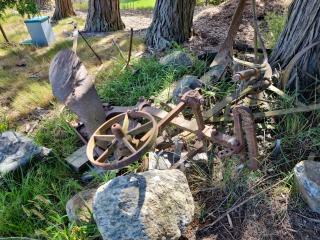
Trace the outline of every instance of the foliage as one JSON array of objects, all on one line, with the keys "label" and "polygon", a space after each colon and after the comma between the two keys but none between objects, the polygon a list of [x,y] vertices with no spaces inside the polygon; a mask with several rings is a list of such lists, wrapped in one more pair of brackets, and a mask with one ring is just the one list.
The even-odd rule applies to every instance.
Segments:
[{"label": "foliage", "polygon": [[5,13],[5,10],[8,9],[12,8],[16,8],[19,14],[23,16],[28,15],[28,17],[31,15],[36,15],[38,12],[37,4],[36,4],[35,0],[0,0],[0,18],[3,18]]}]

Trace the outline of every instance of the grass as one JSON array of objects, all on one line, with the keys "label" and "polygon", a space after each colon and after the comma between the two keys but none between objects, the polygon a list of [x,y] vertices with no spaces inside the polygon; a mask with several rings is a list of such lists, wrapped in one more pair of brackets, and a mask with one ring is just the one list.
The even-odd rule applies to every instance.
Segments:
[{"label": "grass", "polygon": [[274,48],[284,28],[286,21],[286,15],[281,15],[274,13],[268,13],[266,16],[266,20],[268,28],[268,32],[266,34],[266,41],[269,48]]},{"label": "grass", "polygon": [[0,192],[0,237],[10,237],[14,236],[21,237],[35,237],[45,239],[68,239],[72,240],[81,239],[90,239],[98,233],[94,225],[89,225],[77,226],[69,222],[65,212],[65,205],[71,196],[82,189],[81,185],[74,174],[64,162],[64,158],[74,151],[80,144],[78,137],[74,131],[65,121],[70,120],[74,117],[69,114],[64,114],[56,116],[42,123],[41,127],[35,135],[35,141],[39,144],[52,148],[52,155],[44,160],[39,162],[34,160],[28,170],[13,175],[11,174],[5,176],[0,180],[2,189]]},{"label": "grass", "polygon": [[112,103],[113,105],[126,106],[135,105],[141,96],[148,98],[156,95],[163,90],[170,87],[173,82],[177,80],[185,74],[194,74],[196,75],[204,69],[204,64],[195,64],[197,67],[190,69],[183,67],[174,68],[172,67],[167,67],[160,64],[156,58],[142,58],[132,62],[133,71],[128,69],[122,71],[123,64],[119,63],[114,65],[112,69],[108,71],[102,72],[97,76],[97,81],[102,83],[98,85],[98,92],[102,99],[106,102]]},{"label": "grass", "polygon": [[156,1],[157,0],[120,0],[120,5],[122,9],[153,9],[155,5]]},{"label": "grass", "polygon": [[18,112],[17,114],[21,115],[25,115],[33,111],[35,108],[40,107],[47,107],[49,103],[53,100],[53,97],[51,88],[50,84],[45,82],[41,83],[36,82],[31,84],[27,86],[27,88],[19,92],[15,97],[13,101],[11,106]]}]

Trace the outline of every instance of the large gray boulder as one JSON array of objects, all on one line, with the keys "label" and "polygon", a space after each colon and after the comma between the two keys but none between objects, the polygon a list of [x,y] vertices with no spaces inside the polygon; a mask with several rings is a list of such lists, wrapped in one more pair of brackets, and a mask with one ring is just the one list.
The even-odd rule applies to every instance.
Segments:
[{"label": "large gray boulder", "polygon": [[180,51],[174,51],[174,52],[161,58],[159,62],[161,62],[159,63],[166,66],[181,67],[191,67],[193,66],[193,62],[191,56],[188,54],[184,52]]},{"label": "large gray boulder", "polygon": [[49,154],[50,150],[46,148],[38,146],[29,138],[18,133],[12,131],[8,131],[0,134],[0,176],[13,171],[21,167],[26,165],[33,157],[41,157],[45,156]]},{"label": "large gray boulder", "polygon": [[173,102],[177,105],[180,101],[181,96],[185,93],[191,90],[204,87],[204,85],[200,80],[199,81],[197,76],[189,75],[185,75],[178,81],[176,86],[173,92]]},{"label": "large gray boulder", "polygon": [[94,198],[93,209],[93,214],[99,230],[104,240],[143,240],[166,239],[178,239],[182,235],[193,218],[194,212],[194,202],[186,178],[183,173],[178,170],[153,170],[147,172],[118,177],[110,181],[98,189]]},{"label": "large gray boulder", "polygon": [[310,161],[302,161],[295,166],[294,170],[295,178],[298,184],[300,193],[305,200],[313,211],[320,213],[320,162]]}]

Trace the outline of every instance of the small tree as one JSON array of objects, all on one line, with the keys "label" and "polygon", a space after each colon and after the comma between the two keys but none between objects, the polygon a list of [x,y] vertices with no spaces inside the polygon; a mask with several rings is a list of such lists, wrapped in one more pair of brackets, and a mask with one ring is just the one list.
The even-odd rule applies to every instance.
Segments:
[{"label": "small tree", "polygon": [[191,37],[191,29],[193,22],[193,17],[196,0],[157,0],[152,23],[147,33],[147,45],[155,49],[159,50],[163,50],[171,45],[171,41],[172,42],[182,43],[187,40]]},{"label": "small tree", "polygon": [[85,32],[104,32],[122,30],[126,27],[125,26],[120,15],[120,4],[119,0],[89,0],[89,6],[88,11],[85,28]]},{"label": "small tree", "polygon": [[[3,20],[4,18],[6,9],[12,8],[16,8],[16,9],[21,16],[23,16],[27,15],[29,19],[31,15],[32,16],[33,16],[38,13],[38,10],[36,2],[33,0],[7,0],[3,1],[0,1],[0,20]],[[6,42],[9,42],[8,38],[0,22],[0,30]]]},{"label": "small tree", "polygon": [[55,21],[61,20],[61,19],[73,16],[77,15],[76,14],[73,8],[72,1],[70,0],[55,0],[55,9],[54,14],[52,18]]}]

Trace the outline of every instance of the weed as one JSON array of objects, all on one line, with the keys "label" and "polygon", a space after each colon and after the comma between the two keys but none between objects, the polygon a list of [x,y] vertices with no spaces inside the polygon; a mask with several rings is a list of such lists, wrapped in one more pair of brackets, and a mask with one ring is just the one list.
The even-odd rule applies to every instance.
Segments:
[{"label": "weed", "polygon": [[4,132],[8,130],[9,130],[9,122],[6,117],[7,116],[2,116],[4,117],[0,118],[0,133]]}]

